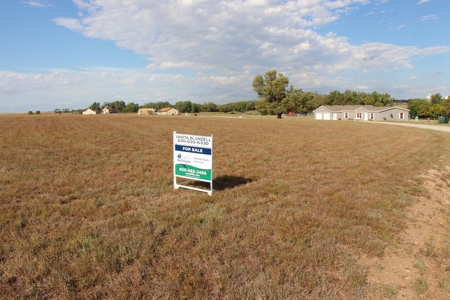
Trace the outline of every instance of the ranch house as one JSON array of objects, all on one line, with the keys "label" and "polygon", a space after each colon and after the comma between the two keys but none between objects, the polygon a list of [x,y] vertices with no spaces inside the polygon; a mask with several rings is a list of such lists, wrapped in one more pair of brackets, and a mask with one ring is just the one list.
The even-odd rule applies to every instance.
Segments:
[{"label": "ranch house", "polygon": [[159,115],[178,115],[178,110],[174,108],[161,108],[158,112]]},{"label": "ranch house", "polygon": [[313,111],[314,117],[317,120],[352,120],[375,121],[392,120],[409,121],[409,110],[407,109],[394,106],[392,107],[377,107],[370,105],[324,105]]}]

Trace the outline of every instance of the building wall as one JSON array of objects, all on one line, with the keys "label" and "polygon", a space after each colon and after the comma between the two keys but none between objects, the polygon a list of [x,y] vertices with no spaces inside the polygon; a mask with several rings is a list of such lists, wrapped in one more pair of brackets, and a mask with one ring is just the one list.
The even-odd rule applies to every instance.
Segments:
[{"label": "building wall", "polygon": [[168,115],[178,115],[178,110],[171,108],[173,109],[171,109],[168,111],[167,112]]},{"label": "building wall", "polygon": [[323,107],[319,107],[314,113],[314,118],[317,120],[331,120],[331,112],[327,109]]},{"label": "building wall", "polygon": [[[380,113],[380,120],[384,120],[384,119],[388,120],[405,120],[405,121],[409,120],[409,111],[407,111],[397,108],[393,108],[388,110],[387,110]],[[403,119],[401,119],[401,118],[400,114],[403,113]]]},{"label": "building wall", "polygon": [[87,110],[82,112],[82,114],[87,115],[93,115],[97,114],[97,112],[90,109]]},{"label": "building wall", "polygon": [[[383,111],[371,111],[363,107],[353,110],[331,111],[324,107],[320,107],[314,111],[314,118],[317,120],[340,120],[354,119],[358,117],[360,113],[361,120],[365,121],[374,120],[372,121],[395,120],[402,120],[406,121],[409,120],[409,112],[410,111],[395,107],[384,109],[383,107]],[[403,114],[403,116],[400,115]]]},{"label": "building wall", "polygon": [[138,114],[141,115],[153,115],[154,113],[154,109],[152,108],[141,108],[143,109],[139,109]]}]

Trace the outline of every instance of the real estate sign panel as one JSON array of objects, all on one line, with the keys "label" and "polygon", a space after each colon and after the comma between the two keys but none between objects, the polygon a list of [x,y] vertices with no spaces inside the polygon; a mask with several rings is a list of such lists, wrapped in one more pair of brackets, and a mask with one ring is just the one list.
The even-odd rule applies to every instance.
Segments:
[{"label": "real estate sign panel", "polygon": [[174,132],[174,175],[178,177],[211,182],[212,180],[212,147],[213,143],[212,136],[203,136],[180,134]]}]

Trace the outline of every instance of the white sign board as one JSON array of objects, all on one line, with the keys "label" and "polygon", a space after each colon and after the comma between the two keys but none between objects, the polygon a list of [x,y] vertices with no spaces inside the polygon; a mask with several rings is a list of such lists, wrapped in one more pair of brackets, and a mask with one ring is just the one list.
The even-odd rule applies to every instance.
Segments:
[{"label": "white sign board", "polygon": [[[174,188],[177,189],[180,187],[206,192],[210,195],[212,195],[212,170],[213,136],[204,136],[181,134],[175,132],[173,133],[174,155]],[[210,182],[211,190],[205,190],[177,184],[176,178],[178,177],[201,181]]]}]

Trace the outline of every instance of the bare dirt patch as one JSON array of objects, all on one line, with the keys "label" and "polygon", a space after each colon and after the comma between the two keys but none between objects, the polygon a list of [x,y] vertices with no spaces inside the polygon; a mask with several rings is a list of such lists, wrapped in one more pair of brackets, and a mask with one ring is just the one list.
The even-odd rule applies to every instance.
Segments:
[{"label": "bare dirt patch", "polygon": [[449,242],[449,232],[448,228],[450,211],[450,167],[446,166],[439,170],[429,170],[423,177],[423,185],[426,189],[426,195],[419,198],[406,212],[407,228],[400,236],[397,245],[391,245],[386,248],[384,256],[380,258],[361,258],[361,263],[369,267],[367,281],[371,287],[370,298],[375,299],[450,299],[449,273],[450,269]]}]

